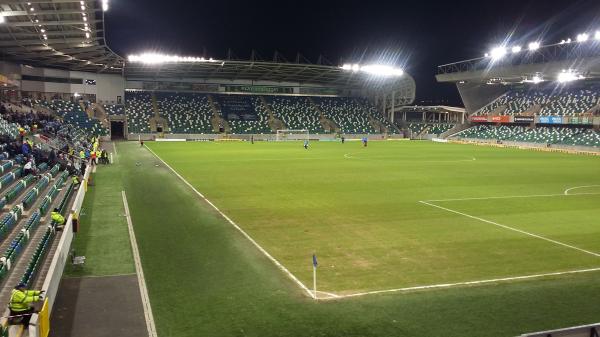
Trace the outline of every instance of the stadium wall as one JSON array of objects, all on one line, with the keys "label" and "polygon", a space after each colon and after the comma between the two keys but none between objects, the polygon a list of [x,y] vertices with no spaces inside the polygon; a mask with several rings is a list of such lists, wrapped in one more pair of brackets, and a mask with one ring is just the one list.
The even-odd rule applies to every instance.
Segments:
[{"label": "stadium wall", "polygon": [[[0,62],[0,72],[9,78],[20,82],[20,90],[27,92],[56,93],[71,94],[90,94],[95,95],[97,103],[112,103],[117,102],[117,96],[124,97],[125,82],[123,77],[118,74],[104,74],[74,71],[46,68],[41,68],[4,62]],[[83,80],[81,84],[70,83],[61,83],[54,81],[44,81],[43,78],[53,78],[60,79],[66,82],[70,79],[79,79]],[[24,80],[22,76],[39,78],[41,80]],[[91,80],[95,81],[96,85],[86,84],[86,80]]]},{"label": "stadium wall", "polygon": [[[188,141],[217,141],[238,140],[249,141],[253,135],[255,141],[276,141],[276,134],[230,134],[226,135],[216,134],[166,134],[163,136],[156,134],[128,134],[127,139],[131,141],[136,141],[140,140],[147,141],[173,140]],[[370,140],[406,139],[402,135],[396,134],[346,134],[344,135],[347,140],[356,139],[361,139],[366,137]],[[335,134],[311,134],[309,138],[311,140],[322,141],[336,141],[340,139]]]},{"label": "stadium wall", "polygon": [[[91,171],[91,166],[87,166],[83,181],[74,200],[73,204],[71,208],[71,213],[68,217],[58,245],[55,251],[48,271],[45,277],[42,289],[46,290],[46,296],[48,308],[48,313],[47,317],[49,318],[52,312],[53,306],[58,292],[64,269],[70,256],[70,247],[74,236],[72,222],[73,221],[72,212],[79,214],[87,189],[87,184]],[[30,322],[29,332],[28,337],[47,337],[41,335],[40,326],[40,315],[34,314]]]}]

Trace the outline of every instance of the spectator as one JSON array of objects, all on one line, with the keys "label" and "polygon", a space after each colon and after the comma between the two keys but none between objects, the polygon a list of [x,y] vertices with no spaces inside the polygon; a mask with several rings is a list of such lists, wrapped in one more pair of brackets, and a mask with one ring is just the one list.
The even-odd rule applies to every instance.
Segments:
[{"label": "spectator", "polygon": [[[10,299],[9,306],[11,316],[20,316],[20,322],[27,328],[32,315],[36,310],[30,306],[30,303],[39,301],[43,299],[43,295],[45,291],[29,290],[26,289],[26,285],[23,283],[19,283],[12,292]],[[14,318],[12,322],[16,321]]]}]

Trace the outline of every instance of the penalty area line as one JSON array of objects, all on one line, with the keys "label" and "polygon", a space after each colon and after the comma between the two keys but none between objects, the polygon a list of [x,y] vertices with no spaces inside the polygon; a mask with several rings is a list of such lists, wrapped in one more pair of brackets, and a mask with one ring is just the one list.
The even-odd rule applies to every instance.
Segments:
[{"label": "penalty area line", "polygon": [[182,181],[189,187],[203,200],[213,208],[226,220],[257,248],[262,253],[303,290],[306,294],[312,298],[315,298],[315,294],[310,290],[293,274],[281,263],[269,253],[245,231],[230,218],[225,214],[214,204],[201,193],[175,170],[146,145],[143,146],[148,150],[167,167]]},{"label": "penalty area line", "polygon": [[[569,188],[564,191],[564,195],[572,195],[574,194],[569,194],[570,191],[578,189],[594,187],[600,187],[600,185],[586,185],[584,186],[578,186]],[[600,193],[577,193],[580,194],[600,194]],[[575,195],[577,195],[576,193]]]},{"label": "penalty area line", "polygon": [[434,289],[449,288],[464,286],[480,285],[485,284],[507,282],[521,280],[534,279],[548,277],[566,275],[586,273],[600,271],[600,267],[596,268],[584,269],[566,271],[537,274],[500,278],[470,281],[451,283],[428,285],[392,289],[380,290],[340,295],[319,299],[328,300],[340,299],[370,295],[390,293],[403,292]]},{"label": "penalty area line", "polygon": [[[503,199],[524,198],[547,197],[560,197],[569,196],[592,195],[596,195],[600,194],[600,192],[597,193],[591,192],[589,193],[581,193],[569,194],[565,193],[557,194],[548,194],[526,195],[500,196],[482,197],[455,198],[443,199],[436,199],[420,201],[421,202],[437,202],[458,201],[481,200]],[[590,187],[589,185],[584,187]],[[572,189],[566,190],[568,191]]]},{"label": "penalty area line", "polygon": [[539,235],[522,230],[485,219],[483,218],[471,215],[448,208],[437,205],[424,201],[418,201],[421,203],[433,207],[437,208],[473,219],[516,232],[539,239],[558,245],[575,250],[597,257],[600,257],[600,254],[571,245],[555,240]]}]

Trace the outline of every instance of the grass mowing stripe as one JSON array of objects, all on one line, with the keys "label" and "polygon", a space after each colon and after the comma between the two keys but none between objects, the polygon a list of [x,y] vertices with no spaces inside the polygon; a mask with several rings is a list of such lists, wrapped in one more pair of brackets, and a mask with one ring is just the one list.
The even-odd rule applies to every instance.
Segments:
[{"label": "grass mowing stripe", "polygon": [[316,294],[314,294],[294,275],[282,264],[270,254],[249,235],[214,204],[201,193],[168,164],[163,160],[153,151],[149,147],[145,146],[151,153],[165,165],[183,182],[190,188],[203,200],[216,210],[220,215],[254,245],[256,246],[258,250],[262,253],[301,288],[307,295],[316,299]]},{"label": "grass mowing stripe", "polygon": [[600,257],[600,254],[587,250],[552,239],[539,235],[515,228],[495,222],[454,210],[431,203],[424,201],[419,201],[421,203],[453,213],[457,214],[473,219],[490,224],[513,231],[527,235],[536,238],[550,242],[561,246],[579,251],[593,256]]},{"label": "grass mowing stripe", "polygon": [[64,275],[68,277],[93,276],[103,276],[135,273],[135,268],[127,231],[127,224],[124,217],[125,211],[120,197],[121,183],[121,177],[120,168],[115,165],[102,165],[92,177],[93,185],[89,186],[82,208],[82,212],[79,217],[80,225],[80,231],[76,233],[71,247],[80,255],[86,256],[85,265],[76,267],[67,264]]},{"label": "grass mowing stripe", "polygon": [[149,337],[157,337],[156,327],[148,294],[146,283],[138,249],[137,242],[131,219],[126,195],[126,191],[122,191],[122,197],[123,203],[126,213],[129,234],[136,270],[142,303]]}]

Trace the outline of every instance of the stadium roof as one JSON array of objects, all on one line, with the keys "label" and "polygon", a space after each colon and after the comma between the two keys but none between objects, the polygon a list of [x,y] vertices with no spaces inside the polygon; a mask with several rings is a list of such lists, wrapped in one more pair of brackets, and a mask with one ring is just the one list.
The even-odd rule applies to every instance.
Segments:
[{"label": "stadium roof", "polygon": [[5,22],[0,25],[0,54],[2,60],[19,62],[37,66],[55,67],[72,70],[99,72],[122,72],[123,59],[108,48],[104,36],[104,14],[103,7],[108,5],[107,0],[32,0],[28,1],[6,0],[0,0],[0,14]]},{"label": "stadium roof", "polygon": [[319,84],[330,86],[357,87],[369,86],[375,88],[398,81],[412,80],[408,74],[399,77],[377,78],[367,74],[348,71],[336,66],[302,63],[255,61],[227,60],[215,60],[208,62],[148,64],[141,63],[127,62],[125,66],[125,74],[127,78],[165,78],[208,79],[265,81],[302,83]]},{"label": "stadium roof", "polygon": [[240,80],[285,82],[353,88],[367,88],[376,90],[386,87],[396,87],[405,88],[414,98],[414,81],[410,75],[383,77],[370,75],[362,72],[349,71],[338,66],[297,62],[288,62],[282,59],[271,61],[257,60],[226,60],[199,62],[166,62],[158,64],[149,64],[141,62],[131,62],[113,52],[108,46],[105,37],[104,7],[108,6],[108,0],[0,0],[0,25],[0,60],[41,67],[59,68],[67,70],[124,74],[127,79],[181,79]]},{"label": "stadium roof", "polygon": [[516,83],[530,80],[535,76],[542,77],[546,80],[555,80],[558,74],[566,70],[571,70],[588,78],[600,78],[600,42],[594,40],[585,43],[572,42],[567,44],[563,42],[537,48],[532,51],[521,51],[514,53],[507,52],[502,58],[496,58],[489,56],[462,61],[439,66],[436,77],[439,82],[487,82],[491,80],[499,82]]}]

